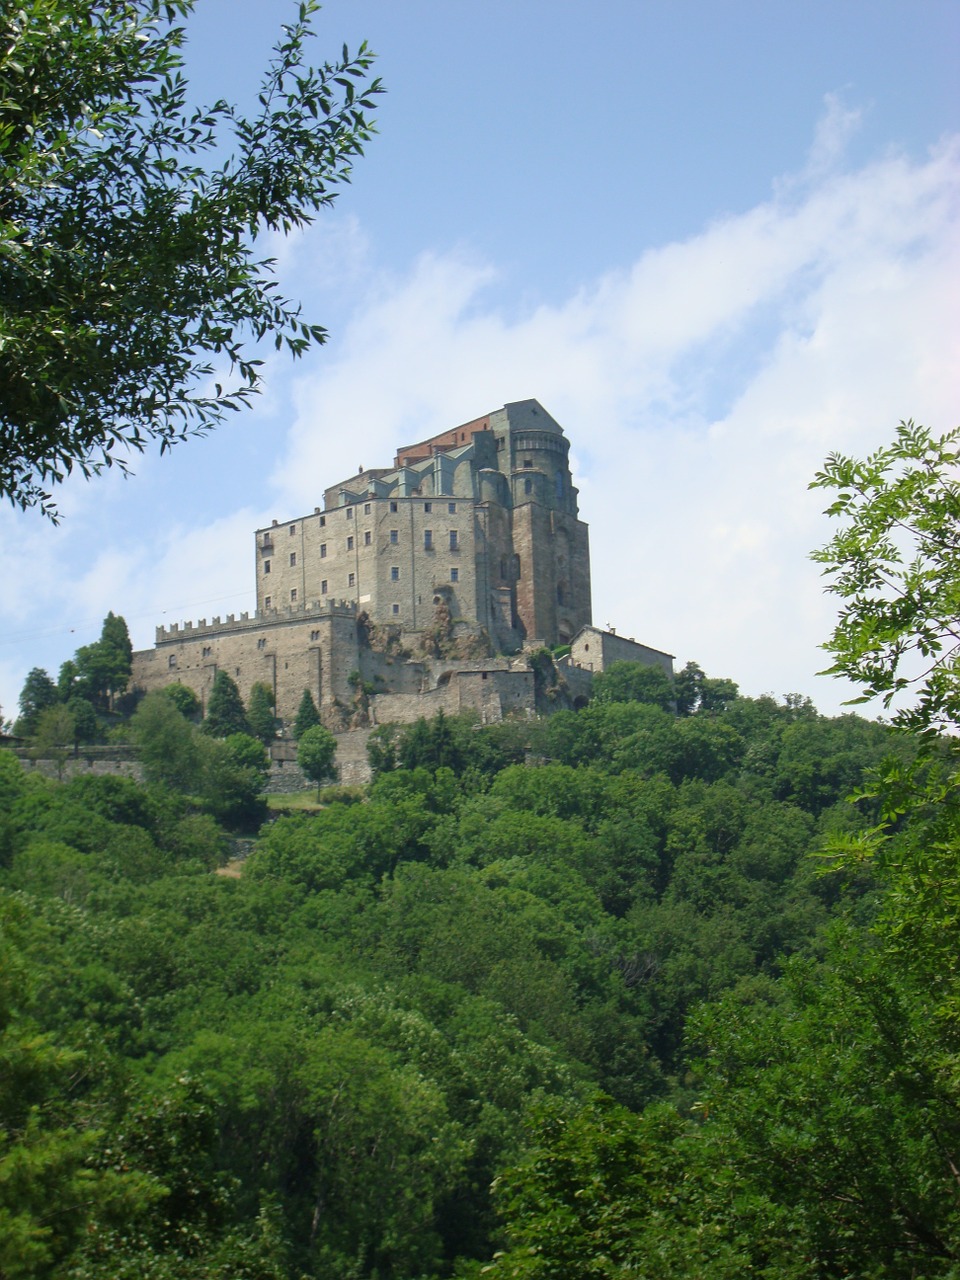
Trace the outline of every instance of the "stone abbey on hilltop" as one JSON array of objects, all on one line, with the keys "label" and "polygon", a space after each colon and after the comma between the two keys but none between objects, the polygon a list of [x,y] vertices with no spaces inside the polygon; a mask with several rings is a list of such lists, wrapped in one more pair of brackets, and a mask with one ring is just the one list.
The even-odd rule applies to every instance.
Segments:
[{"label": "stone abbey on hilltop", "polygon": [[672,656],[592,628],[588,531],[579,514],[563,430],[537,401],[526,399],[398,451],[391,467],[363,471],[325,490],[322,508],[255,532],[257,612],[157,629],[155,649],[134,654],[133,685],[144,691],[180,681],[206,700],[218,670],[227,670],[246,697],[257,680],[274,688],[278,716],[289,725],[307,688],[331,729],[363,721],[410,720],[440,707],[453,712],[474,706],[485,720],[535,707],[534,675],[522,651],[570,644],[570,697],[585,696],[593,671],[617,658],[656,663],[672,673]]}]

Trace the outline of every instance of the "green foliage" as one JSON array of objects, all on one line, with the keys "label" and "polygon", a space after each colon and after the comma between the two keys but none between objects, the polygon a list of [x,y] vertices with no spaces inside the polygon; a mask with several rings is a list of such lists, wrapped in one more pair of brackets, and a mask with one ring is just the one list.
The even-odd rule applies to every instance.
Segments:
[{"label": "green foliage", "polygon": [[309,690],[304,689],[297,713],[294,726],[294,736],[298,741],[309,729],[321,724],[320,715],[313,697]]},{"label": "green foliage", "polygon": [[67,706],[56,704],[39,713],[37,717],[35,730],[31,738],[31,755],[36,760],[49,760],[54,762],[57,768],[58,777],[62,777],[65,762],[74,748],[76,739],[76,720],[73,712]]},{"label": "green foliage", "polygon": [[82,697],[72,696],[66,704],[66,708],[73,717],[74,721],[74,738],[75,744],[95,741],[99,732],[99,727],[96,712],[92,704]]},{"label": "green foliage", "polygon": [[171,701],[179,713],[189,720],[198,720],[201,712],[201,703],[195,692],[187,686],[178,683],[165,686],[159,691]]},{"label": "green foliage", "polygon": [[[190,15],[194,0],[136,0],[120,6],[100,0],[26,0],[0,18],[0,70],[6,107],[0,138],[5,197],[0,207],[0,416],[0,491],[22,508],[35,505],[56,519],[52,489],[74,468],[89,477],[157,439],[162,449],[214,426],[259,388],[260,364],[245,343],[267,337],[297,356],[325,337],[322,327],[301,320],[299,306],[276,293],[273,259],[258,257],[257,238],[304,226],[331,200],[372,131],[368,113],[381,86],[365,82],[372,60],[366,47],[318,67],[304,61],[315,3],[303,0],[283,34],[263,80],[256,113],[248,118],[224,101],[204,109],[189,106],[181,51],[185,33],[174,23]],[[228,360],[233,385],[206,389],[213,361]]]},{"label": "green foliage", "polygon": [[441,710],[431,719],[421,718],[410,726],[382,725],[373,731],[367,742],[368,759],[375,774],[385,773],[399,766],[407,770],[445,768],[469,780],[472,787],[485,785],[482,781],[509,764],[523,759],[529,736],[529,726],[519,721],[507,721],[485,728],[481,734],[476,716],[469,712],[451,718]]},{"label": "green foliage", "polygon": [[206,715],[201,726],[201,732],[210,737],[225,738],[232,734],[239,733],[248,734],[250,729],[242,699],[235,681],[224,670],[219,670],[215,678],[206,710]]},{"label": "green foliage", "polygon": [[[220,1276],[316,1280],[498,1275],[804,1280],[830,1276],[948,1277],[956,1243],[945,1153],[955,1147],[959,989],[954,978],[956,807],[949,752],[915,766],[911,748],[883,767],[886,791],[857,802],[876,828],[862,836],[840,800],[891,747],[891,730],[849,717],[826,719],[801,700],[737,699],[683,718],[644,701],[601,701],[543,722],[480,727],[473,718],[446,716],[373,734],[382,768],[364,795],[327,788],[325,808],[280,816],[260,828],[251,856],[228,867],[225,827],[256,832],[267,753],[251,736],[201,736],[163,693],[142,699],[131,724],[151,785],[85,774],[66,785],[24,773],[10,753],[0,753],[0,924],[17,934],[13,992],[30,973],[31,1008],[18,1014],[17,1040],[72,1055],[41,1100],[40,1127],[81,1135],[84,1177],[121,1172],[129,1181],[66,1217],[49,1269],[77,1280],[200,1280]],[[39,1196],[3,1183],[31,1231]],[[920,803],[936,837],[917,844],[906,803]],[[11,1124],[11,1158],[30,1162],[32,1136]],[[810,863],[828,829],[846,852]]]},{"label": "green foliage", "polygon": [[667,711],[673,710],[675,695],[672,679],[661,667],[633,662],[619,661],[613,663],[606,670],[595,675],[593,683],[593,695],[596,702],[603,703],[634,701],[658,706]]},{"label": "green foliage", "polygon": [[112,708],[115,697],[126,689],[132,671],[132,647],[125,620],[110,612],[104,621],[100,639],[92,644],[79,648],[69,670],[61,669],[61,684],[64,697],[68,687],[71,696],[79,696],[89,701],[101,710],[107,711]]},{"label": "green foliage", "polygon": [[305,731],[298,743],[297,756],[297,764],[306,777],[318,785],[318,798],[321,783],[336,777],[334,761],[337,747],[336,740],[333,734],[321,725],[315,725]]},{"label": "green foliage", "polygon": [[247,718],[251,734],[266,746],[270,745],[276,738],[276,720],[274,712],[275,699],[271,686],[261,682],[255,682],[251,690],[247,711]]},{"label": "green foliage", "polygon": [[254,829],[266,818],[266,807],[260,795],[269,772],[269,758],[263,744],[248,734],[240,732],[231,734],[222,739],[197,736],[195,744],[199,751],[199,785],[197,789],[206,806],[217,820],[231,827]]},{"label": "green foliage", "polygon": [[193,727],[164,690],[148,694],[139,704],[130,722],[130,733],[140,752],[140,760],[146,780],[187,793],[196,788],[200,765],[198,750]]},{"label": "green foliage", "polygon": [[[960,724],[960,683],[957,678],[960,643],[957,633],[957,602],[960,597],[960,482],[958,478],[960,427],[938,439],[911,421],[899,424],[895,441],[861,461],[833,453],[810,487],[836,491],[826,514],[842,520],[845,526],[812,557],[824,566],[829,590],[845,602],[832,637],[824,646],[834,659],[828,673],[846,675],[863,688],[855,703],[881,697],[885,707],[898,706],[895,719],[902,726],[922,731]],[[913,695],[913,705],[898,705],[906,694]]]},{"label": "green foliage", "polygon": [[677,713],[682,716],[689,716],[699,711],[705,713],[725,711],[739,695],[738,687],[732,680],[707,677],[699,665],[691,661],[676,675],[674,683]]},{"label": "green foliage", "polygon": [[17,735],[30,737],[36,730],[37,721],[41,713],[56,704],[60,699],[57,687],[46,671],[39,668],[33,668],[27,675],[19,699],[19,709],[20,713],[16,726]]}]

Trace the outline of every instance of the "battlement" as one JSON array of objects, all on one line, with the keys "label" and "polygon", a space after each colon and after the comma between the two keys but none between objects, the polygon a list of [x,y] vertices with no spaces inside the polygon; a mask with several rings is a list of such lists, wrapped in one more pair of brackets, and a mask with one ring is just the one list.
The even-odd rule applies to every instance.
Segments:
[{"label": "battlement", "polygon": [[359,606],[354,601],[329,599],[302,604],[260,610],[251,615],[245,611],[237,617],[230,613],[223,619],[215,616],[209,624],[205,618],[196,623],[190,621],[157,627],[155,633],[155,645],[175,643],[207,636],[222,636],[226,634],[261,630],[266,626],[288,623],[297,623],[310,619],[341,617],[356,618]]}]

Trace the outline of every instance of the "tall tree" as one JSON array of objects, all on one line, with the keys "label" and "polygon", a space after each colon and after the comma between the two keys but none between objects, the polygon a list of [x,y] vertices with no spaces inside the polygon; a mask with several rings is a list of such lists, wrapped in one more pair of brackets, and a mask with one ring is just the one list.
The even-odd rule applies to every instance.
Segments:
[{"label": "tall tree", "polygon": [[201,732],[211,737],[225,738],[234,733],[249,734],[249,727],[243,702],[235,681],[223,670],[217,672],[207,707],[206,716],[201,726]]},{"label": "tall tree", "polygon": [[[223,100],[206,109],[188,105],[181,50],[194,0],[26,0],[0,9],[0,83],[4,102],[0,146],[0,493],[22,508],[35,506],[57,519],[53,489],[74,469],[88,477],[158,440],[161,449],[211,428],[258,390],[262,373],[247,343],[267,337],[296,356],[326,337],[321,326],[301,320],[300,306],[277,293],[273,258],[258,257],[257,237],[302,228],[331,200],[372,131],[368,113],[381,85],[367,80],[372,58],[366,47],[320,66],[309,66],[305,53],[318,0],[300,0],[264,76],[257,113],[248,118]],[[214,363],[228,365],[229,378],[209,389]]]},{"label": "tall tree", "polygon": [[[104,620],[99,640],[77,650],[73,665],[73,678],[71,692],[88,700],[105,711],[111,710],[115,696],[125,691],[132,671],[132,647],[125,619],[110,612]],[[67,678],[62,670],[61,678]]]},{"label": "tall tree", "polygon": [[321,723],[320,715],[313,697],[309,689],[304,689],[302,698],[298,709],[294,727],[294,737],[299,740],[307,730]]},{"label": "tall tree", "polygon": [[30,736],[35,732],[37,720],[41,712],[55,705],[60,699],[58,688],[46,671],[35,667],[28,673],[19,697],[19,707],[20,713],[16,728],[19,735]]},{"label": "tall tree", "polygon": [[247,717],[251,734],[266,746],[273,742],[276,735],[276,718],[274,712],[275,699],[272,687],[262,682],[255,682],[251,689],[247,711]]}]

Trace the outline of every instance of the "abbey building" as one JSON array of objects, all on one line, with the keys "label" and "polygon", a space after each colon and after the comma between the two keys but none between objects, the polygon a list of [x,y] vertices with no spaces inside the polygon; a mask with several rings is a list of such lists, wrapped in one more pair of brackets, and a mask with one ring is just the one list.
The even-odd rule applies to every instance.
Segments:
[{"label": "abbey building", "polygon": [[461,625],[488,636],[495,652],[515,652],[533,637],[551,645],[569,642],[581,626],[591,621],[587,526],[580,519],[568,461],[569,445],[560,426],[536,401],[510,405],[446,433],[400,449],[391,468],[362,471],[325,491],[323,506],[309,515],[257,531],[257,608],[261,615],[331,599],[353,601],[375,624],[400,626],[406,635],[414,635],[433,625],[435,609],[442,601]]},{"label": "abbey building", "polygon": [[[518,401],[439,435],[399,449],[390,467],[364,470],[324,490],[322,507],[255,532],[256,614],[158,628],[155,649],[135,654],[133,682],[144,691],[179,680],[205,699],[218,669],[227,669],[246,698],[254,681],[265,681],[275,690],[278,716],[290,723],[306,687],[334,729],[357,711],[358,689],[366,691],[364,715],[381,702],[381,718],[411,718],[382,700],[413,694],[453,710],[487,700],[492,715],[533,707],[530,664],[512,657],[531,647],[568,645],[592,623],[588,531],[579,514],[563,429],[536,400]],[[669,667],[669,656],[636,646],[653,660]]]}]

